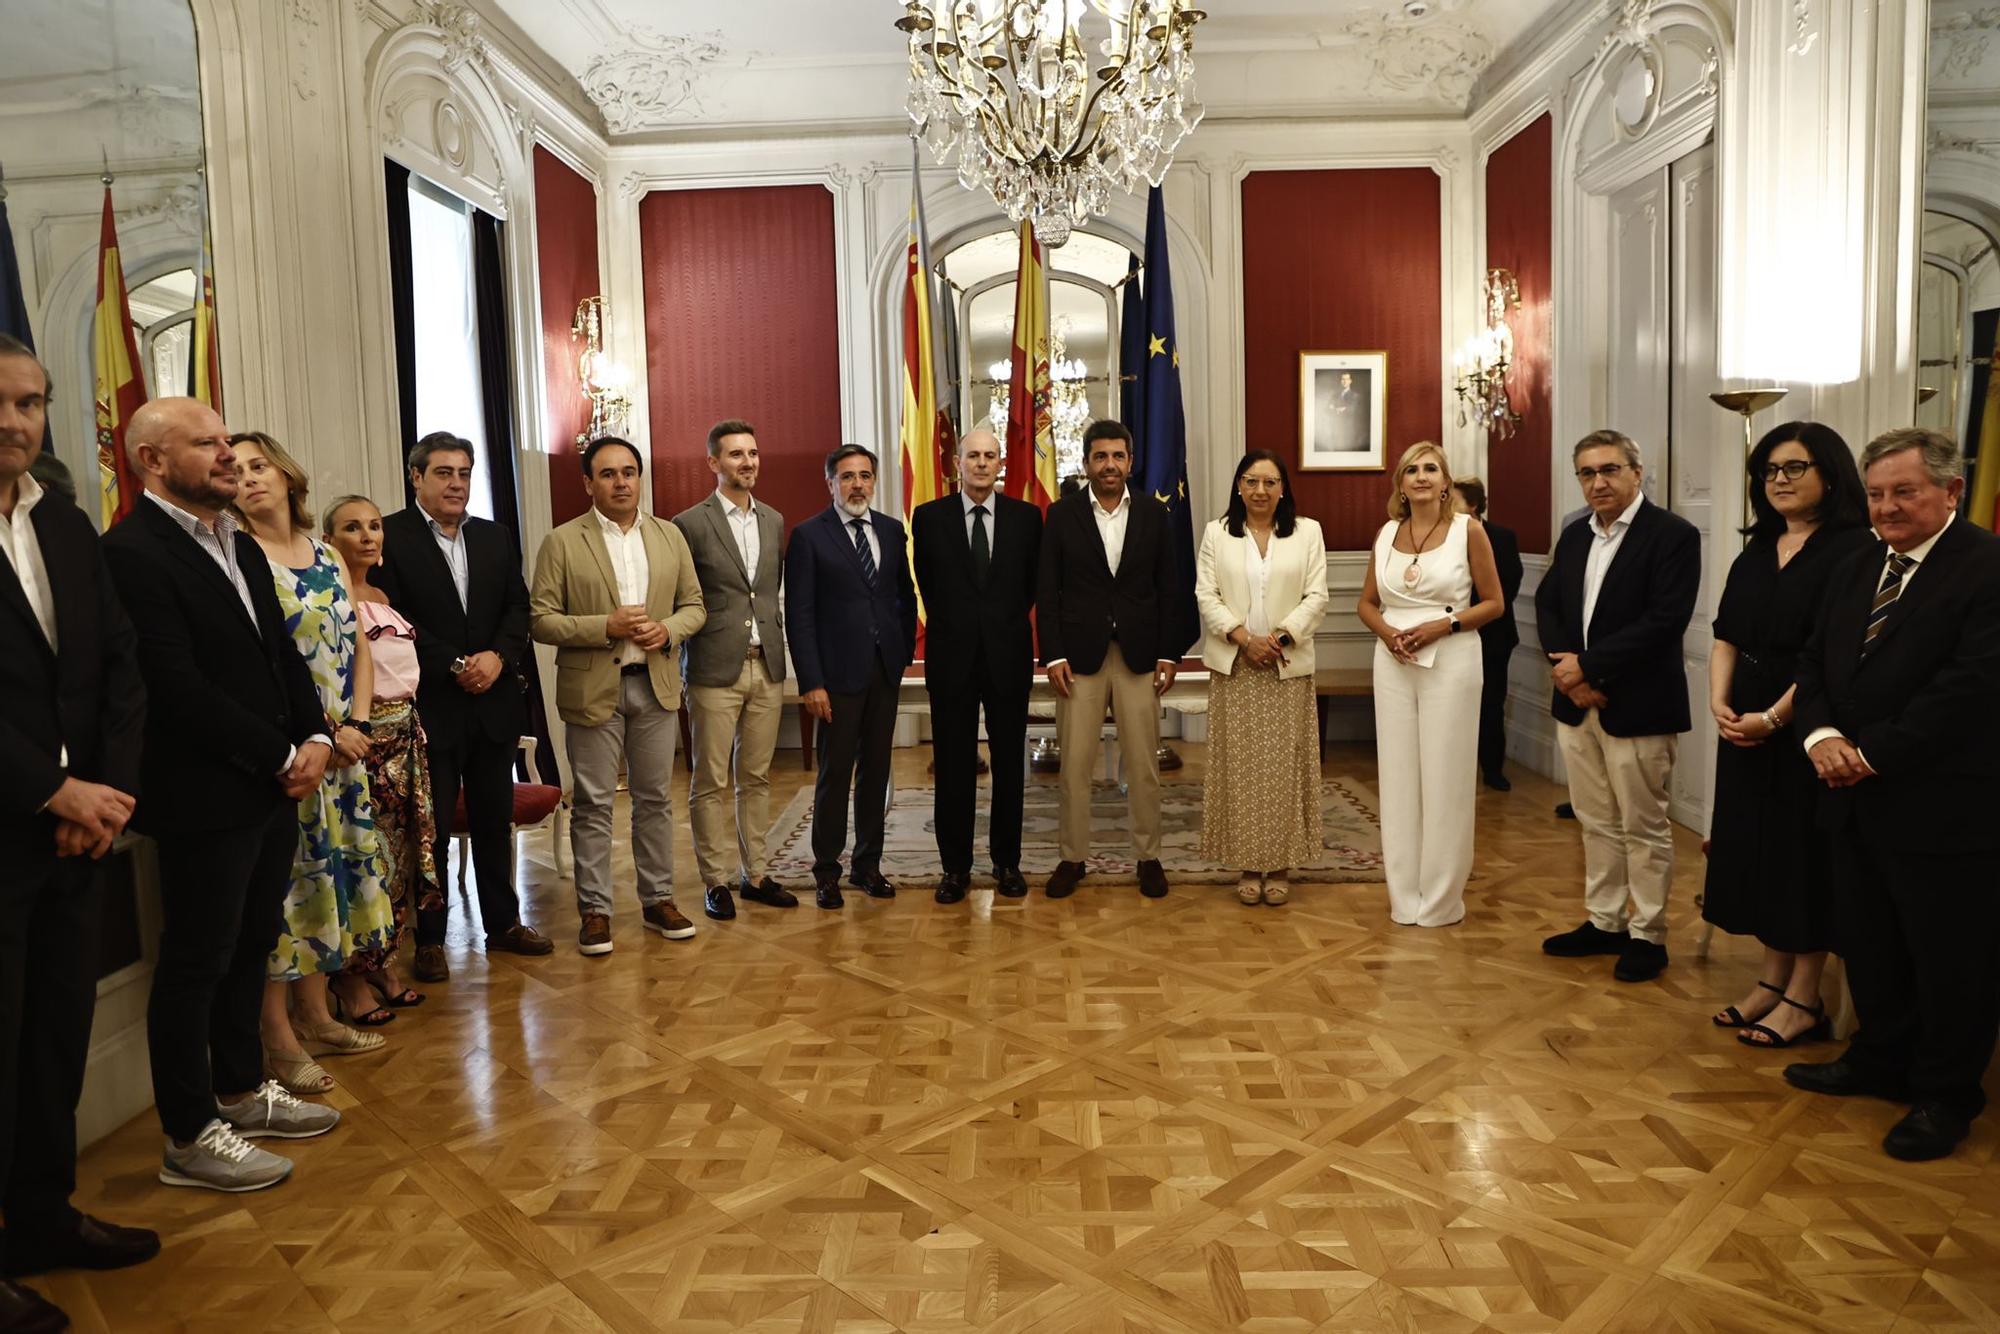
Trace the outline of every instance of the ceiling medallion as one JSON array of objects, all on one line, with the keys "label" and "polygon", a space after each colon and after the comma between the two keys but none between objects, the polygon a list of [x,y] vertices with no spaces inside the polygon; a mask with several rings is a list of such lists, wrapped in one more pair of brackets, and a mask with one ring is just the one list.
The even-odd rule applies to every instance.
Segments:
[{"label": "ceiling medallion", "polygon": [[[911,70],[907,107],[913,127],[941,164],[956,156],[958,180],[967,190],[986,189],[1013,222],[1031,217],[1037,237],[1047,248],[1062,245],[1075,225],[1106,212],[1112,186],[1129,192],[1161,182],[1179,145],[1201,120],[1204,110],[1194,91],[1193,28],[1207,16],[1189,0],[908,0],[896,26],[908,35]],[[1092,9],[1099,18],[1093,39],[1084,32]]]}]

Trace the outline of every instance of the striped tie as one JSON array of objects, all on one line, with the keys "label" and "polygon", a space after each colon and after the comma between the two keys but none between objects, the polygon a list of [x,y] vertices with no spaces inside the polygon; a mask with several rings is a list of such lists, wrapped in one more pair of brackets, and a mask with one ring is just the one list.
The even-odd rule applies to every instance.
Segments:
[{"label": "striped tie", "polygon": [[866,538],[865,529],[866,520],[856,518],[850,522],[854,532],[855,546],[866,578],[871,585],[877,581],[877,569],[870,546]]},{"label": "striped tie", "polygon": [[1887,569],[1872,603],[1860,655],[1865,658],[1874,646],[1894,605],[1902,590],[1907,573],[1917,562],[1906,555],[1892,552],[1888,558]]}]

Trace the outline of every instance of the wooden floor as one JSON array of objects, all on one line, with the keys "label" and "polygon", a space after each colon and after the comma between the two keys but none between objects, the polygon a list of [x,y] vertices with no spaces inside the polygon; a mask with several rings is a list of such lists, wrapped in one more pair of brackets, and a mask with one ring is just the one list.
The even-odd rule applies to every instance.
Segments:
[{"label": "wooden floor", "polygon": [[[1074,899],[936,905],[913,885],[887,905],[851,896],[844,914],[754,909],[726,926],[702,918],[692,942],[643,935],[628,896],[608,959],[575,954],[572,898],[538,845],[532,917],[559,940],[553,959],[485,959],[454,938],[454,980],[392,1025],[386,1054],[328,1061],[345,1124],[325,1139],[287,1146],[299,1169],[283,1188],[239,1198],[160,1186],[156,1123],[140,1117],[85,1155],[79,1204],[116,1221],[160,1227],[167,1249],[141,1269],[41,1282],[82,1329],[322,1330],[1031,1331],[1896,1330],[2000,1330],[2000,1174],[1992,1116],[1951,1161],[1908,1168],[1879,1154],[1894,1108],[1797,1094],[1777,1074],[1791,1056],[1745,1050],[1705,1018],[1748,985],[1753,951],[1726,939],[1705,965],[1691,958],[1697,841],[1684,835],[1671,969],[1656,985],[1616,985],[1607,960],[1549,961],[1537,942],[1580,921],[1577,826],[1550,818],[1558,789],[1518,773],[1513,794],[1481,793],[1478,871],[1462,926],[1433,933],[1389,924],[1381,886],[1300,886],[1287,909],[1242,909],[1227,889],[1178,890],[1161,902],[1087,883]],[[1373,748],[1346,747],[1327,766],[1373,784]],[[898,752],[899,782],[923,783],[921,750]],[[803,778],[780,757],[780,804]]]}]

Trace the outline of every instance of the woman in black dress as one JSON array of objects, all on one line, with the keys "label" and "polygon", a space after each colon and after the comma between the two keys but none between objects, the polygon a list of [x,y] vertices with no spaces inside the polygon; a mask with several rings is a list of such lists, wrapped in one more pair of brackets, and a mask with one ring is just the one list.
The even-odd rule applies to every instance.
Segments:
[{"label": "woman in black dress", "polygon": [[1732,565],[1714,623],[1709,702],[1720,729],[1703,917],[1727,933],[1754,936],[1766,947],[1760,977],[1746,997],[1713,1017],[1715,1025],[1740,1029],[1738,1040],[1753,1046],[1780,1047],[1830,1036],[1818,993],[1830,932],[1825,844],[1814,832],[1817,779],[1792,731],[1794,664],[1814,629],[1828,577],[1846,557],[1869,545],[1865,496],[1852,453],[1838,433],[1820,423],[1789,422],[1765,434],[1747,460],[1754,519],[1745,548]]}]

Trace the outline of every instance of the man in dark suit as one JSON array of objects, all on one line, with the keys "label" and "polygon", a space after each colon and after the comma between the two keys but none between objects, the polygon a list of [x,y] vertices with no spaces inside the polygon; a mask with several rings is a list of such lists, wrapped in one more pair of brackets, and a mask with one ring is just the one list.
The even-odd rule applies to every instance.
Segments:
[{"label": "man in dark suit", "polygon": [[284,619],[267,560],[227,510],[239,486],[224,424],[215,412],[191,398],[154,399],[133,415],[126,434],[131,468],[145,492],[102,542],[103,557],[138,636],[138,657],[149,695],[135,826],[155,840],[164,921],[148,1011],[148,1039],[156,1106],[167,1137],[159,1179],[168,1184],[237,1192],[277,1185],[293,1165],[246,1142],[258,1136],[302,1137],[329,1131],[340,1119],[332,1108],[302,1103],[264,1075],[260,1017],[270,954],[276,943],[300,835],[298,801],[317,788],[332,753],[320,698]]},{"label": "man in dark suit", "polygon": [[984,708],[991,765],[989,847],[998,893],[1011,898],[1027,894],[1019,866],[1022,836],[1027,710],[1034,669],[1033,612],[1042,528],[1038,507],[996,491],[1002,446],[991,430],[974,429],[961,440],[958,453],[960,492],[920,505],[911,516],[915,574],[927,614],[925,680],[930,697],[935,767],[934,820],[942,870],[936,901],[949,904],[962,900],[969,887],[973,848],[980,712]]},{"label": "man in dark suit", "polygon": [[114,1268],[142,1262],[159,1251],[157,1234],[90,1219],[69,1205],[75,1182],[75,1113],[84,1077],[96,992],[100,899],[97,865],[130,820],[138,790],[145,701],[132,630],[99,555],[97,534],[76,506],[42,487],[31,471],[42,450],[50,384],[46,371],[26,346],[0,333],[0,863],[6,883],[0,890],[0,1201],[9,1229],[0,1235],[0,1331],[61,1328],[61,1311],[11,1278],[56,1267]]},{"label": "man in dark suit", "polygon": [[1614,977],[1626,982],[1650,981],[1666,967],[1667,900],[1674,862],[1668,791],[1679,735],[1691,726],[1681,643],[1701,584],[1701,549],[1698,529],[1643,497],[1643,465],[1637,445],[1618,431],[1600,430],[1584,437],[1573,449],[1573,462],[1591,516],[1564,529],[1535,596],[1541,644],[1552,665],[1554,715],[1585,851],[1587,920],[1578,928],[1544,940],[1543,952],[1560,957],[1617,954]]},{"label": "man in dark suit", "polygon": [[[467,515],[473,472],[473,446],[448,432],[433,432],[412,447],[407,462],[416,503],[384,518],[382,561],[372,581],[414,626],[421,673],[417,704],[426,731],[433,799],[438,882],[449,884],[448,861],[457,799],[463,787],[486,949],[533,956],[550,954],[553,942],[522,921],[513,878],[511,831],[515,755],[526,719],[521,663],[530,650],[530,600],[512,535],[499,524]],[[448,980],[445,910],[418,913],[414,973],[427,983]]]},{"label": "man in dark suit", "polygon": [[1913,428],[1888,432],[1867,446],[1861,458],[1872,523],[1881,543],[1856,555],[1832,576],[1819,628],[1798,662],[1795,703],[1801,741],[1826,787],[1819,822],[1833,836],[1835,923],[1860,1026],[1838,1060],[1789,1066],[1786,1079],[1813,1092],[1907,1100],[1912,1109],[1885,1137],[1884,1150],[1900,1160],[1923,1161],[1951,1154],[1986,1104],[1981,1082],[2000,1031],[2000,901],[1993,884],[2000,843],[2000,670],[2000,538],[1954,516],[1963,487],[1959,448],[1948,436]]},{"label": "man in dark suit", "polygon": [[1046,515],[1037,588],[1037,624],[1042,659],[1058,699],[1058,738],[1061,754],[1060,860],[1045,888],[1050,898],[1067,897],[1081,883],[1089,850],[1092,778],[1107,701],[1116,723],[1127,785],[1129,815],[1141,893],[1162,898],[1169,887],[1159,856],[1159,697],[1171,686],[1184,645],[1168,643],[1166,621],[1176,581],[1168,509],[1151,496],[1129,492],[1131,433],[1117,421],[1096,421],[1085,431],[1084,448],[1089,487],[1053,502]]},{"label": "man in dark suit", "polygon": [[797,525],[788,545],[784,583],[789,639],[803,705],[823,723],[812,825],[816,901],[822,909],[840,909],[839,859],[846,842],[850,784],[856,829],[848,882],[876,899],[894,896],[895,888],[880,874],[891,755],[901,677],[914,655],[916,603],[902,524],[871,509],[878,460],[868,449],[849,443],[829,454],[824,469],[833,505]]},{"label": "man in dark suit", "polygon": [[1506,754],[1505,706],[1510,665],[1519,637],[1514,608],[1524,573],[1515,532],[1492,522],[1486,515],[1487,495],[1482,481],[1476,475],[1453,479],[1458,509],[1480,520],[1492,546],[1503,597],[1504,614],[1479,628],[1484,673],[1480,707],[1478,749],[1480,767],[1486,786],[1503,792],[1512,788],[1503,771]]}]

